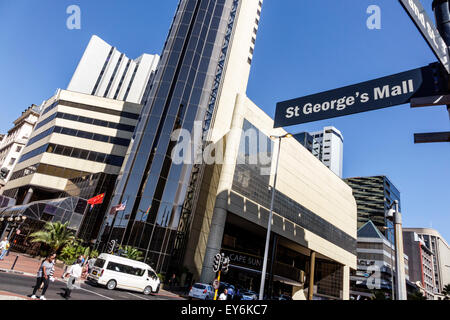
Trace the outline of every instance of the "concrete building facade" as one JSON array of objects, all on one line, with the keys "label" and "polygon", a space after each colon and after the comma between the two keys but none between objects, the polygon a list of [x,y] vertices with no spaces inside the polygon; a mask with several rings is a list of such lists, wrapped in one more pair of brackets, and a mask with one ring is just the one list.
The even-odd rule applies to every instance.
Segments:
[{"label": "concrete building facade", "polygon": [[132,60],[97,36],[93,35],[79,63],[66,90],[107,98],[134,103],[142,103],[155,72],[159,61],[159,55],[142,54],[139,58]]},{"label": "concrete building facade", "polygon": [[[386,238],[371,221],[369,221],[358,229],[357,250],[357,270],[352,271],[351,276],[351,294],[353,299],[360,300],[362,296],[367,299],[371,299],[375,290],[378,290],[385,293],[385,295],[391,299],[395,294],[393,288],[395,285],[395,266],[396,252],[394,244],[387,240]],[[407,283],[409,280],[409,273],[408,256],[404,253],[405,276]]]},{"label": "concrete building facade", "polygon": [[429,300],[435,300],[435,295],[439,293],[439,289],[436,285],[435,272],[435,261],[436,259],[432,250],[427,245],[423,239],[414,231],[407,231],[403,230],[404,247],[404,251],[409,257],[410,278],[412,282],[419,282],[424,290],[426,298]]},{"label": "concrete building facade", "polygon": [[324,127],[322,131],[314,132],[309,133],[313,139],[312,150],[313,154],[329,168],[334,173],[341,178],[343,177],[343,145],[344,139],[342,133],[333,126],[327,126],[329,127]]},{"label": "concrete building facade", "polygon": [[33,129],[39,118],[39,113],[40,109],[37,105],[32,105],[23,112],[22,112],[21,116],[14,121],[14,127],[9,130],[7,135],[4,136],[0,144],[0,167],[4,176],[0,178],[0,194],[4,191],[5,184],[9,181],[23,151],[32,133]]},{"label": "concrete building facade", "polygon": [[141,105],[127,102],[62,90],[58,90],[57,94],[43,104],[43,110],[40,118],[5,188],[4,195],[17,199],[17,204],[26,204],[32,201],[44,200],[56,198],[64,191],[69,180],[81,176],[94,173],[104,173],[117,176],[124,161],[125,154],[130,142],[141,111]]}]

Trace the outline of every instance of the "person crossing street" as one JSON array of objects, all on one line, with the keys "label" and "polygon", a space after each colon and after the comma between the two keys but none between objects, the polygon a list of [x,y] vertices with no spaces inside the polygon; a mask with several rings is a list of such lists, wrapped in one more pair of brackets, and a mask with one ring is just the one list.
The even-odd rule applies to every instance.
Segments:
[{"label": "person crossing street", "polygon": [[37,299],[36,294],[37,291],[40,287],[42,283],[44,283],[43,290],[42,288],[42,293],[39,299],[42,300],[46,300],[45,295],[49,285],[51,272],[54,265],[54,261],[56,257],[56,254],[50,254],[42,263],[38,271],[37,276],[36,284],[34,287],[31,297],[33,299]]},{"label": "person crossing street", "polygon": [[82,266],[82,259],[79,258],[68,270],[65,275],[65,276],[69,276],[69,278],[67,282],[67,286],[64,290],[66,291],[62,295],[66,300],[70,298],[72,290],[74,289],[76,281],[82,276],[83,269]]}]

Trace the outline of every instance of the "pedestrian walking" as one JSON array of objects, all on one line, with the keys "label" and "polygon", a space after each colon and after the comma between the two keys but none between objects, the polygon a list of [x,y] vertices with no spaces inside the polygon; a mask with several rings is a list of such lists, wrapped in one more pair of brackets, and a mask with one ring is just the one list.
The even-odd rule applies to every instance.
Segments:
[{"label": "pedestrian walking", "polygon": [[45,295],[49,285],[50,277],[51,272],[54,265],[54,261],[56,257],[56,254],[51,254],[43,261],[38,271],[37,276],[36,284],[34,287],[31,298],[33,299],[37,299],[36,295],[35,295],[37,291],[40,287],[43,282],[44,284],[41,296],[40,295],[40,300],[46,300]]},{"label": "pedestrian walking", "polygon": [[69,276],[69,278],[67,282],[67,286],[64,290],[66,291],[62,295],[66,300],[70,298],[72,290],[74,289],[76,281],[81,277],[82,273],[82,260],[78,259],[75,263],[75,264],[71,266],[65,275],[65,276]]},{"label": "pedestrian walking", "polygon": [[7,237],[5,237],[3,241],[0,242],[0,260],[3,260],[5,255],[6,255],[9,249],[10,245],[10,244]]},{"label": "pedestrian walking", "polygon": [[96,258],[92,258],[94,257],[90,258],[87,262],[88,270],[88,274],[90,274],[95,264],[96,260]]},{"label": "pedestrian walking", "polygon": [[[52,267],[49,275],[49,280],[50,282],[54,282],[55,280],[54,276],[55,270],[55,269],[56,257],[52,263]],[[39,290],[42,291],[44,286],[44,281],[40,286]]]}]

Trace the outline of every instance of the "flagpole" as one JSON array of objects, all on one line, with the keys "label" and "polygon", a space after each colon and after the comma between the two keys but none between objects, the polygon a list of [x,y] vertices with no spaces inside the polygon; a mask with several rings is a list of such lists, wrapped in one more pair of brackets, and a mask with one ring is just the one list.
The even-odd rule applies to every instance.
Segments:
[{"label": "flagpole", "polygon": [[[112,221],[110,229],[106,243],[109,243],[113,230],[114,225],[117,217],[117,213],[120,211],[115,210],[114,215],[113,221]],[[128,199],[124,201],[127,203],[128,202],[129,196],[126,198]],[[124,202],[120,202],[119,205],[122,205]],[[117,206],[113,206],[111,209],[115,207]],[[123,199],[124,198],[120,199],[123,200]],[[123,209],[122,211],[124,211]],[[109,215],[109,212],[108,213]]]},{"label": "flagpole", "polygon": [[86,218],[87,212],[88,207],[89,209],[90,203],[89,205],[88,200],[86,200],[86,205],[83,215],[81,222],[76,233],[75,237],[78,238],[81,228],[81,227],[83,224]]}]

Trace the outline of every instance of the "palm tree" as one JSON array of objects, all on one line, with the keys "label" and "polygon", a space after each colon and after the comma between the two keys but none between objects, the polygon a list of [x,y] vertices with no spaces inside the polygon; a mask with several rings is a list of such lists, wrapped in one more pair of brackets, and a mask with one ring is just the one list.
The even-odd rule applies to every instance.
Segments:
[{"label": "palm tree", "polygon": [[442,293],[445,297],[444,300],[449,300],[450,298],[450,284],[446,284],[448,285],[445,285],[442,291]]},{"label": "palm tree", "polygon": [[415,291],[411,294],[408,296],[408,300],[427,300],[427,299],[420,290],[417,290]]},{"label": "palm tree", "polygon": [[34,233],[30,235],[33,239],[32,242],[39,242],[44,244],[48,246],[52,252],[59,254],[66,245],[73,242],[75,240],[75,236],[72,231],[68,229],[68,222],[63,224],[60,222],[47,222],[43,230]]},{"label": "palm tree", "polygon": [[125,246],[124,248],[120,247],[121,255],[126,258],[138,261],[142,261],[143,259],[143,253],[137,249],[130,246]]}]

